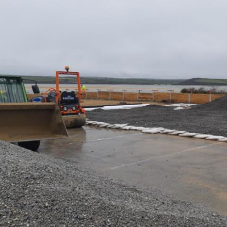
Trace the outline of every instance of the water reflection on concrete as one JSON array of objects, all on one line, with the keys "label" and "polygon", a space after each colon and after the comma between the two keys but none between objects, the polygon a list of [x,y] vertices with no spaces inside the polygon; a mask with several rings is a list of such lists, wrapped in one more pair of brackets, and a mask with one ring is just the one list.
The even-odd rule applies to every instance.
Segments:
[{"label": "water reflection on concrete", "polygon": [[68,138],[51,140],[53,139],[42,141],[39,151],[40,152],[54,156],[58,158],[70,158],[79,157],[78,154],[82,152],[83,145],[86,141],[86,132],[84,128],[79,128],[75,129],[72,129],[68,130],[69,137]]},{"label": "water reflection on concrete", "polygon": [[110,178],[119,180],[140,187],[144,187],[148,188],[153,187],[159,188],[168,193],[172,194],[179,199],[201,204],[221,213],[227,216],[227,144],[215,141],[209,141],[187,138],[183,138],[176,136],[141,134],[141,132],[94,128],[90,127],[84,127],[84,129],[77,129],[69,130],[69,138],[65,139],[51,140],[43,141],[40,148],[40,152],[60,158],[69,159],[77,164],[96,171],[99,175],[104,175]]}]

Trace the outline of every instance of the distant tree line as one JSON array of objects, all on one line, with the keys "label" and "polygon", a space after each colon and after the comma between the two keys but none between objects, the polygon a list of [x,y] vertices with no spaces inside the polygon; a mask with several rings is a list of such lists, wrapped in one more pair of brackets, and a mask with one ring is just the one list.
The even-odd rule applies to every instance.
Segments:
[{"label": "distant tree line", "polygon": [[211,94],[209,93],[216,94],[226,94],[227,92],[224,90],[220,90],[216,88],[208,89],[207,89],[203,87],[197,88],[192,87],[190,88],[183,88],[181,91],[181,93],[188,93],[203,94]]}]

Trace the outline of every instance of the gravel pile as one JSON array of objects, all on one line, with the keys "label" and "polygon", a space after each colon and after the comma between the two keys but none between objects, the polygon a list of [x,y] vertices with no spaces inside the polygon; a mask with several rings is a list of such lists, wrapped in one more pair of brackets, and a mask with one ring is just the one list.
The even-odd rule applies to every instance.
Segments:
[{"label": "gravel pile", "polygon": [[0,168],[1,172],[0,177],[0,226],[85,226],[174,226],[226,226],[226,218],[207,210],[200,206],[196,206],[189,203],[177,200],[155,189],[149,190],[145,190],[132,187],[103,178],[90,171],[74,164],[69,161],[58,159],[29,151],[11,144],[5,143],[0,141]]},{"label": "gravel pile", "polygon": [[227,96],[223,96],[225,97],[220,98],[208,103],[202,105],[194,106],[193,108],[197,109],[198,110],[208,111],[210,110],[214,111],[213,110],[223,111],[227,111]]},{"label": "gravel pile", "polygon": [[174,107],[158,106],[152,105],[144,107],[127,110],[111,110],[107,111],[103,110],[96,110],[86,113],[87,117],[90,120],[105,122],[113,124],[117,123],[121,124],[128,123],[129,125],[147,127],[163,127],[169,129],[179,130],[186,131],[193,133],[197,133],[208,134],[227,137],[227,96],[220,99],[207,104],[197,106],[190,109],[178,110],[174,110]]}]

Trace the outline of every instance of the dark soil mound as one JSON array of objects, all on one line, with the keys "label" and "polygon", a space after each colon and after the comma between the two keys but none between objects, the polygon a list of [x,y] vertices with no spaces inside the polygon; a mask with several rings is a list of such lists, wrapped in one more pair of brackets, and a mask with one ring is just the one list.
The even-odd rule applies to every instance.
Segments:
[{"label": "dark soil mound", "polygon": [[227,96],[223,96],[225,97],[220,98],[208,103],[201,105],[195,106],[193,109],[208,111],[211,110],[211,111],[214,110],[227,111]]}]

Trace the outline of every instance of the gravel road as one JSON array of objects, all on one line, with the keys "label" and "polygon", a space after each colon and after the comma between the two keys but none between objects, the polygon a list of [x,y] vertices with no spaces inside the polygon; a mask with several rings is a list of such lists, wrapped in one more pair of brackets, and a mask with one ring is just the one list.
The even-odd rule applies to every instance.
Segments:
[{"label": "gravel road", "polygon": [[0,226],[62,226],[160,226],[200,226],[227,226],[226,222],[226,218],[207,210],[201,206],[193,205],[187,202],[177,200],[163,193],[157,189],[146,190],[137,188],[107,179],[100,176],[93,172],[67,160],[58,159],[41,154],[32,152],[4,142],[0,141],[0,207]]},{"label": "gravel road", "polygon": [[191,132],[208,134],[227,137],[227,95],[225,97],[203,105],[199,105],[191,108],[192,109],[176,110],[172,107],[151,105],[149,106],[139,108],[120,110],[111,110],[107,111],[98,109],[87,113],[87,119],[104,122],[115,124],[113,123],[117,123],[121,124],[128,123],[129,125],[147,127],[163,127],[169,129],[181,130]]}]

